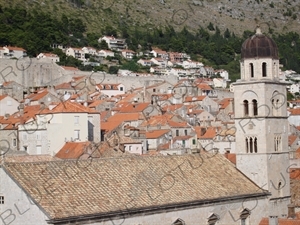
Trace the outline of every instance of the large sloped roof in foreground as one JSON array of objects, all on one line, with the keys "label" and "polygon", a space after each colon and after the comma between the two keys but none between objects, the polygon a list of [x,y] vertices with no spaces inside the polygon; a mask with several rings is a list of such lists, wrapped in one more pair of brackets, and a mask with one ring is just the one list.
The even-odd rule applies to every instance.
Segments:
[{"label": "large sloped roof in foreground", "polygon": [[232,199],[245,198],[245,196],[267,196],[266,192],[260,188],[240,172],[222,155],[201,154],[201,155],[163,156],[140,156],[86,160],[80,160],[16,163],[9,162],[3,165],[5,170],[17,183],[43,210],[52,221],[82,216],[95,215],[99,216],[115,212],[148,209],[193,202],[210,201],[221,199]]}]

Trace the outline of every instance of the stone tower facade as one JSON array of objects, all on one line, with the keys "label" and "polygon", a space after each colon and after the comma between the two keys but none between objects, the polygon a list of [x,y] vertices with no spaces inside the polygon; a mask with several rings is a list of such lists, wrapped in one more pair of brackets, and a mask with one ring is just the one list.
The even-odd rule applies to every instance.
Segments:
[{"label": "stone tower facade", "polygon": [[279,81],[279,64],[278,49],[274,41],[270,38],[262,34],[260,28],[258,27],[255,34],[244,42],[242,46],[240,68],[241,66],[241,79],[234,83],[235,115],[236,137],[236,146],[237,168],[262,188],[270,192],[268,216],[286,217],[287,213],[287,206],[290,201],[290,185],[288,169],[289,165],[288,138],[288,129],[286,91],[286,84]]}]

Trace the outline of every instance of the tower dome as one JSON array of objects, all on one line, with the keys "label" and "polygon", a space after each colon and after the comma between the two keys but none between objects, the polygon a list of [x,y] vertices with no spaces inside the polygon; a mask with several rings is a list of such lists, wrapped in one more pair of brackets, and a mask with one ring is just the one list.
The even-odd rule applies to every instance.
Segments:
[{"label": "tower dome", "polygon": [[276,44],[272,39],[268,37],[263,34],[262,33],[259,27],[257,27],[256,32],[253,36],[246,39],[242,45],[241,52],[241,57],[242,59],[251,58],[266,58],[266,57],[274,59],[279,59],[278,56],[278,49]]}]

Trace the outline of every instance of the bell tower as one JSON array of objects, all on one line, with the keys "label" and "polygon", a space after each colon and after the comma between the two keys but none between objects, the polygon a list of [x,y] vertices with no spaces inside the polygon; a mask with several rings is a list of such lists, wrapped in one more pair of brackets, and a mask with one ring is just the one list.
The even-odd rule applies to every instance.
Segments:
[{"label": "bell tower", "polygon": [[236,140],[236,164],[237,168],[263,189],[267,190],[272,194],[269,198],[269,216],[285,217],[287,214],[287,206],[290,201],[290,185],[288,169],[289,165],[288,138],[287,103],[286,92],[286,84],[279,81],[279,64],[278,49],[275,42],[270,38],[263,34],[258,26],[255,34],[243,43],[241,51],[241,60],[240,64],[241,72],[241,79],[233,84],[234,88]]}]

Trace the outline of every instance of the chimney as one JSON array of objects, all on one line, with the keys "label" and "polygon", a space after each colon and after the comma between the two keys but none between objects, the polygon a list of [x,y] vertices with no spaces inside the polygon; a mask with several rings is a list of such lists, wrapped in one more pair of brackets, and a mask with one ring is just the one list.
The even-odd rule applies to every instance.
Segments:
[{"label": "chimney", "polygon": [[276,216],[269,216],[269,225],[278,225],[278,217]]},{"label": "chimney", "polygon": [[24,113],[24,105],[22,102],[19,106],[19,111],[20,115],[23,115]]},{"label": "chimney", "polygon": [[206,132],[206,128],[202,127],[201,130],[201,136],[203,136]]},{"label": "chimney", "polygon": [[231,99],[229,100],[230,104],[230,107],[229,112],[234,112],[234,108],[233,99]]},{"label": "chimney", "polygon": [[293,204],[289,204],[288,207],[288,220],[290,218],[294,219],[296,217],[295,210],[295,206]]}]

